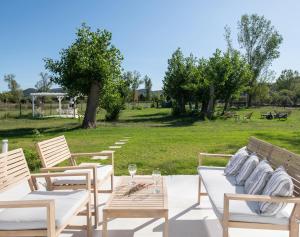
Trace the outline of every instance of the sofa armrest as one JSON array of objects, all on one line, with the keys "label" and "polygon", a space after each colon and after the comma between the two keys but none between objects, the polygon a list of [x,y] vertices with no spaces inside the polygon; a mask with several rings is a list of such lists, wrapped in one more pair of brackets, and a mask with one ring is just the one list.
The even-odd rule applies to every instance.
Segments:
[{"label": "sofa armrest", "polygon": [[198,158],[199,166],[203,165],[202,164],[202,162],[204,157],[211,158],[229,158],[233,156],[232,154],[221,154],[207,153],[201,152],[198,154]]},{"label": "sofa armrest", "polygon": [[231,194],[225,193],[224,196],[224,200],[234,200],[247,201],[266,202],[272,202],[277,203],[282,202],[289,203],[300,204],[300,197],[280,197],[263,195],[259,195],[243,194]]},{"label": "sofa armrest", "polygon": [[291,220],[298,218],[297,213],[299,212],[300,204],[300,198],[298,197],[279,197],[263,195],[240,194],[233,194],[225,193],[224,196],[224,205],[223,218],[222,223],[223,221],[223,226],[226,225],[224,226],[228,225],[226,224],[229,220],[229,212],[230,200],[243,201],[269,202],[277,203],[280,202],[291,203],[295,204],[295,205],[294,209],[290,217]]}]

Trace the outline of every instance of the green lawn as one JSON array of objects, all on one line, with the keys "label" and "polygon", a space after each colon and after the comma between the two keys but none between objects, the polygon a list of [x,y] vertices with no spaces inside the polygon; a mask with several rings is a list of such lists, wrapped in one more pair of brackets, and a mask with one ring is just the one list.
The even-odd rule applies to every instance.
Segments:
[{"label": "green lawn", "polygon": [[[97,129],[84,130],[79,128],[79,121],[75,119],[41,119],[35,120],[27,118],[17,119],[0,120],[0,139],[9,138],[10,149],[21,147],[25,150],[28,159],[32,160],[37,156],[34,145],[37,141],[64,134],[73,152],[96,151],[106,149],[116,141],[126,136],[132,137],[128,143],[116,153],[116,175],[127,174],[127,165],[132,162],[137,164],[139,174],[150,174],[154,168],[159,168],[165,174],[196,174],[197,156],[198,151],[231,153],[246,144],[249,137],[254,136],[291,150],[300,154],[300,110],[293,110],[291,117],[286,121],[271,120],[260,120],[260,111],[274,111],[271,107],[257,109],[241,110],[237,113],[244,114],[250,111],[254,111],[253,119],[249,122],[219,119],[212,121],[201,121],[194,117],[187,117],[175,118],[171,116],[169,109],[159,109],[125,110],[122,114],[119,122],[115,123],[102,122],[103,114],[99,114],[99,124]],[[226,165],[226,159],[205,161],[210,165]],[[81,161],[88,160],[82,157]],[[38,129],[40,135],[36,134]]]}]

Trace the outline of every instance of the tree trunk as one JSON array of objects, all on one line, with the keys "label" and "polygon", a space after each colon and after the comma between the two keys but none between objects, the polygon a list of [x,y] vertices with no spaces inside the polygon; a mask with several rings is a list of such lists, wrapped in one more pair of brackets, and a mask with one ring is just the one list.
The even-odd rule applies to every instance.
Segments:
[{"label": "tree trunk", "polygon": [[179,106],[180,110],[180,114],[185,114],[186,111],[185,106],[185,100],[183,96],[182,96],[180,100],[180,106],[179,104],[180,108]]},{"label": "tree trunk", "polygon": [[192,105],[191,101],[188,102],[189,106],[189,109],[192,110]]},{"label": "tree trunk", "polygon": [[252,100],[253,96],[252,93],[249,93],[248,95],[247,102],[247,106],[248,108],[252,106]]},{"label": "tree trunk", "polygon": [[99,82],[93,82],[90,88],[90,90],[87,101],[87,106],[85,112],[84,119],[82,124],[82,128],[95,128],[96,126],[96,119],[97,109],[99,105],[100,87],[100,86]]},{"label": "tree trunk", "polygon": [[195,110],[197,110],[198,112],[199,107],[199,103],[196,99],[195,104]]},{"label": "tree trunk", "polygon": [[213,118],[214,110],[214,104],[215,106],[214,97],[214,87],[212,84],[210,87],[210,93],[209,98],[210,96],[207,110],[207,116],[210,120],[211,119]]},{"label": "tree trunk", "polygon": [[228,107],[229,100],[226,98],[224,102],[224,106],[222,114],[223,116]]}]

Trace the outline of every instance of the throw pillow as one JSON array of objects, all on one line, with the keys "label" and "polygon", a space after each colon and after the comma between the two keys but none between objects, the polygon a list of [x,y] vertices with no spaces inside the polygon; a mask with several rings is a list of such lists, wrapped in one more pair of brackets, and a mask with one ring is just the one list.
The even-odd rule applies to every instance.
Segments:
[{"label": "throw pillow", "polygon": [[[291,196],[292,196],[294,187],[293,182],[291,178],[287,173],[284,168],[284,167],[281,166],[275,170],[263,191],[262,195],[286,197]],[[262,214],[270,216],[276,214],[286,206],[286,203],[277,203],[265,202],[261,202],[259,206],[260,212]]]},{"label": "throw pillow", "polygon": [[245,183],[245,191],[247,194],[251,194],[255,195],[260,194],[262,193],[264,188],[269,180],[273,172],[273,170],[272,168],[266,160],[263,160],[259,162],[259,163],[252,173],[247,179]]},{"label": "throw pillow", "polygon": [[248,158],[249,154],[246,148],[247,147],[242,147],[244,148],[239,149],[231,158],[224,171],[224,173],[226,176],[229,175],[237,175],[238,172],[246,160]]},{"label": "throw pillow", "polygon": [[254,153],[250,155],[250,156],[245,162],[240,169],[237,176],[236,177],[236,184],[239,185],[244,185],[247,179],[252,173],[259,163],[259,159],[255,153]]}]

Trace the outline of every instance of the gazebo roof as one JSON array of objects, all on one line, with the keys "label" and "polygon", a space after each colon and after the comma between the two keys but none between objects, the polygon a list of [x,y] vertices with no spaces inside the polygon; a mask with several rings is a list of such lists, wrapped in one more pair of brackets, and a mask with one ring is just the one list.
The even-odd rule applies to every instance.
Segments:
[{"label": "gazebo roof", "polygon": [[31,96],[66,96],[67,94],[68,93],[49,92],[37,92],[35,93],[30,93]]}]

